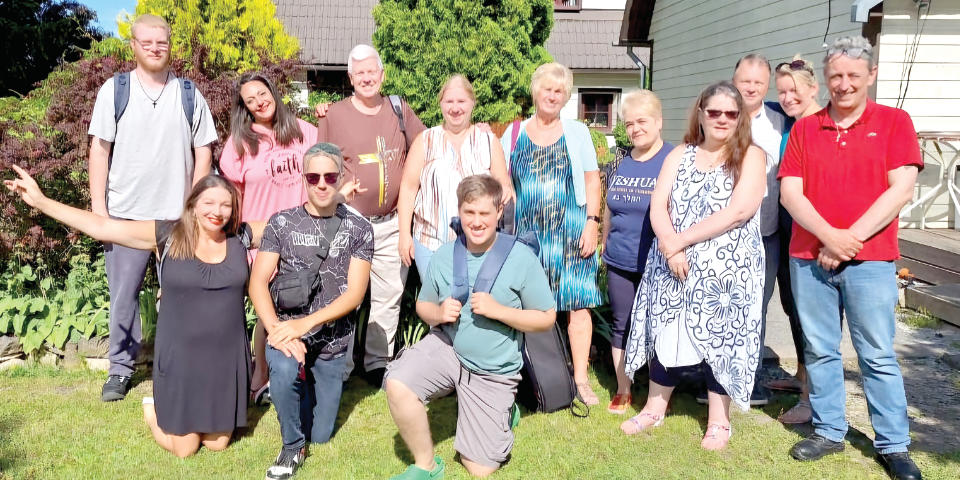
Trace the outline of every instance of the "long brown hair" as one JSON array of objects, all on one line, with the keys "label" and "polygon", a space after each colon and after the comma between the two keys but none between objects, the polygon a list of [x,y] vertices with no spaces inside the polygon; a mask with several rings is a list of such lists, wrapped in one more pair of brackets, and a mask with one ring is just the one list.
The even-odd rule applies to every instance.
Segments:
[{"label": "long brown hair", "polygon": [[239,191],[232,182],[218,175],[212,174],[204,177],[196,183],[187,199],[181,216],[172,229],[170,236],[169,258],[186,259],[195,258],[195,251],[197,246],[198,232],[197,219],[195,213],[195,208],[199,198],[206,190],[213,188],[223,188],[231,194],[231,214],[229,219],[223,227],[223,231],[228,235],[234,235],[238,233],[240,222],[240,208]]},{"label": "long brown hair", "polygon": [[703,90],[694,104],[688,120],[688,129],[683,139],[684,143],[700,146],[704,141],[705,135],[700,120],[701,109],[706,105],[711,98],[717,95],[724,95],[734,100],[740,113],[734,131],[725,143],[721,154],[724,158],[724,168],[733,176],[734,184],[738,183],[744,156],[752,143],[751,120],[750,112],[746,111],[742,97],[736,87],[730,81],[721,81],[710,85]]},{"label": "long brown hair", "polygon": [[258,155],[260,139],[267,138],[264,134],[255,132],[252,128],[254,117],[247,107],[240,93],[242,86],[250,82],[257,81],[265,85],[273,98],[275,109],[272,125],[276,141],[283,146],[288,146],[295,141],[303,141],[303,134],[294,114],[287,105],[282,102],[281,97],[274,83],[261,73],[253,72],[247,72],[240,77],[235,86],[230,126],[230,133],[233,138],[234,147],[241,159],[247,151],[253,156]]}]

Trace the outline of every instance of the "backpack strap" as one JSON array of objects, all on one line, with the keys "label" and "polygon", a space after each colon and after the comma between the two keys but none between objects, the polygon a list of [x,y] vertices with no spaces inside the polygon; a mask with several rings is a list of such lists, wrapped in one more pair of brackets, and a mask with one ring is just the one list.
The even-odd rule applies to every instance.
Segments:
[{"label": "backpack strap", "polygon": [[511,152],[514,150],[519,136],[520,127],[521,121],[518,119],[512,122],[511,127]]},{"label": "backpack strap", "polygon": [[[118,124],[129,102],[130,92],[130,72],[119,72],[114,74],[114,113],[115,123]],[[188,128],[193,133],[193,119],[196,102],[196,89],[194,84],[191,80],[183,78],[177,78],[181,89],[181,97],[182,105]]]},{"label": "backpack strap", "polygon": [[130,72],[119,72],[114,74],[114,111],[115,123],[118,124],[120,119],[124,112],[129,100],[130,90]]},{"label": "backpack strap", "polygon": [[[493,285],[514,246],[518,241],[532,249],[536,255],[539,249],[539,245],[534,232],[526,232],[519,237],[500,232],[478,271],[472,291],[488,293],[492,290]],[[466,241],[459,218],[453,216],[450,227],[458,234],[454,244],[453,283],[451,287],[451,296],[464,304],[469,299],[470,291],[467,258]]]},{"label": "backpack strap", "polygon": [[183,109],[189,130],[193,133],[193,118],[196,100],[196,89],[194,84],[191,80],[183,78],[178,78],[181,90],[181,97]]},{"label": "backpack strap", "polygon": [[313,269],[313,273],[314,283],[311,287],[312,294],[316,293],[322,285],[322,280],[320,272],[324,260],[328,257],[331,244],[339,230],[343,220],[343,216],[338,210],[334,216],[325,224],[322,230],[321,240],[316,248],[316,255],[319,259]]},{"label": "backpack strap", "polygon": [[391,104],[393,110],[398,119],[401,132],[406,136],[406,130],[403,111],[402,108],[402,100],[400,96],[396,95],[389,95],[388,97]]}]

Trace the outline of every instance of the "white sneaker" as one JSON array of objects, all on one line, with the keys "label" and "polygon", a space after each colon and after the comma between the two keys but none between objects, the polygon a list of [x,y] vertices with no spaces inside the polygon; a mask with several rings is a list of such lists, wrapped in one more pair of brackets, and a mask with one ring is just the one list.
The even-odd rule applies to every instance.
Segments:
[{"label": "white sneaker", "polygon": [[277,458],[272,466],[267,469],[266,473],[265,480],[285,480],[294,476],[297,470],[303,464],[305,450],[302,447],[300,450],[293,452],[283,449],[282,448]]}]

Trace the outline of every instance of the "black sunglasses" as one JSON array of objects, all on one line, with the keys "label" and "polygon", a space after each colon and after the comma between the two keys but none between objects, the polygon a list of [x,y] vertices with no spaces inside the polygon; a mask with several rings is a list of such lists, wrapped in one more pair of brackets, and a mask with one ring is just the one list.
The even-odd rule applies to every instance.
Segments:
[{"label": "black sunglasses", "polygon": [[340,174],[339,172],[332,172],[328,173],[321,174],[317,173],[309,173],[303,174],[308,184],[315,186],[319,184],[322,178],[327,185],[334,185],[338,182]]},{"label": "black sunglasses", "polygon": [[779,71],[785,67],[792,71],[807,71],[812,73],[813,69],[806,62],[802,60],[795,60],[791,62],[784,62],[777,65],[774,71]]},{"label": "black sunglasses", "polygon": [[725,115],[727,119],[732,120],[737,120],[740,112],[737,110],[728,110],[706,109],[701,110],[706,114],[708,118],[713,119],[718,119],[721,115]]}]

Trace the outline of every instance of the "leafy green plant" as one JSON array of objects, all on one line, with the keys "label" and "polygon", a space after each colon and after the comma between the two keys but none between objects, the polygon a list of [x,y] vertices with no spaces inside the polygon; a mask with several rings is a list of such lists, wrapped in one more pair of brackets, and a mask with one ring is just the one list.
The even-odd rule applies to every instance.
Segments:
[{"label": "leafy green plant", "polygon": [[416,343],[425,336],[429,329],[428,325],[420,319],[416,312],[416,302],[419,295],[420,286],[419,276],[416,271],[411,269],[408,274],[408,278],[401,301],[401,313],[399,321],[398,330],[402,344],[398,347],[409,346]]},{"label": "leafy green plant", "polygon": [[905,308],[899,308],[898,316],[901,322],[916,328],[938,328],[940,325],[940,319],[933,315],[924,307],[920,307],[916,310]]},{"label": "leafy green plant", "polygon": [[336,102],[342,99],[343,95],[335,92],[319,91],[309,91],[307,99],[307,107],[302,109],[301,110],[298,115],[301,119],[315,125],[317,124],[317,119],[314,113],[315,107],[317,104],[324,103],[331,103]]},{"label": "leafy green plant", "polygon": [[613,130],[613,134],[617,147],[624,149],[629,149],[633,147],[632,142],[629,137],[626,130],[624,121],[618,121]]},{"label": "leafy green plant", "polygon": [[383,89],[386,93],[402,95],[426,125],[436,125],[442,120],[436,96],[446,78],[455,73],[464,74],[473,84],[477,100],[473,114],[476,122],[507,122],[519,116],[530,106],[529,80],[536,67],[552,60],[544,45],[553,26],[553,3],[548,0],[503,0],[498,2],[467,0],[384,0],[377,3],[372,12],[376,26],[372,41],[382,57],[386,73]]},{"label": "leafy green plant", "polygon": [[590,131],[592,141],[597,153],[597,159],[598,165],[603,166],[614,160],[615,156],[611,153],[607,143],[606,135],[598,130],[591,128]]},{"label": "leafy green plant", "polygon": [[61,283],[51,276],[42,276],[29,264],[18,265],[11,262],[0,277],[0,287],[6,294],[0,298],[0,333],[11,333],[17,336],[24,351],[30,354],[36,353],[45,342],[61,349],[67,341],[106,335],[109,327],[108,320],[109,297],[102,255],[92,262],[87,254],[78,254],[70,259],[70,271],[66,279]]}]

